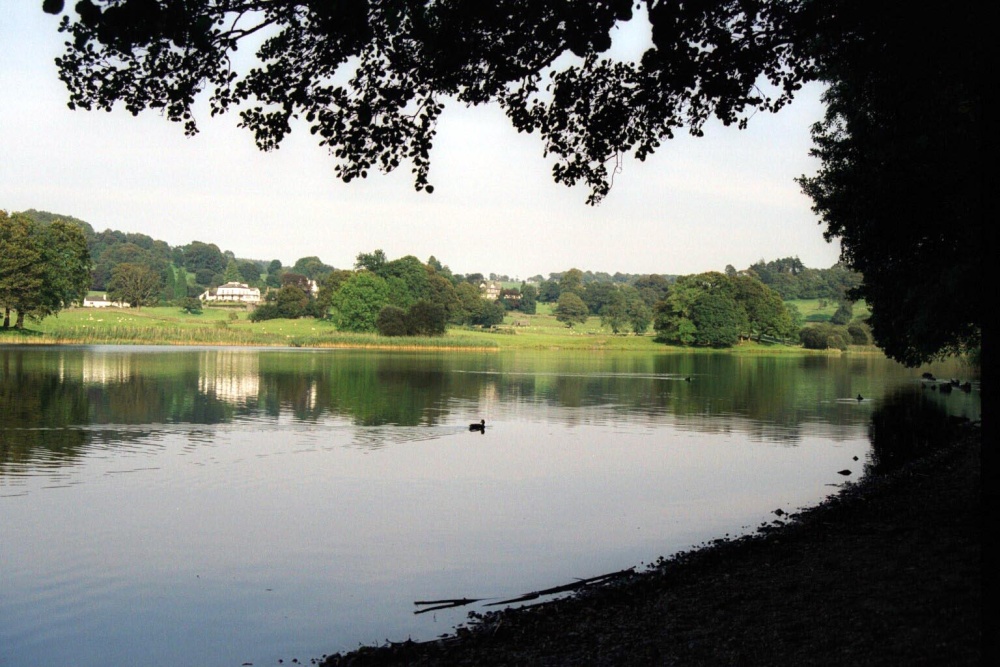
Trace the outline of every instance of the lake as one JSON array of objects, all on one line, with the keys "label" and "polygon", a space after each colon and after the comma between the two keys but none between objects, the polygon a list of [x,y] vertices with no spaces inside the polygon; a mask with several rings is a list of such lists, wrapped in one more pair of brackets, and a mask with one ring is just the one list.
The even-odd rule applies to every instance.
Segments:
[{"label": "lake", "polygon": [[[489,603],[646,563],[720,536],[741,534],[825,497],[868,467],[892,462],[893,450],[873,450],[869,436],[873,415],[913,410],[980,418],[979,391],[942,393],[920,378],[920,373],[875,356],[742,356],[720,353],[613,354],[609,353],[386,352],[276,349],[34,346],[0,348],[0,665],[275,665],[388,640],[427,639],[449,631]],[[417,614],[415,601],[483,597],[476,605]],[[928,367],[938,377],[969,379],[969,371],[953,361]],[[468,430],[484,418],[485,432]]]}]

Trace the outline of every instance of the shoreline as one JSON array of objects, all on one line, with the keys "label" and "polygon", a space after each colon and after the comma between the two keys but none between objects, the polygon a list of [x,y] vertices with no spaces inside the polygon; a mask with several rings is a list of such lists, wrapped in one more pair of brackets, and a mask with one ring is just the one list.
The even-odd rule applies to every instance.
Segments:
[{"label": "shoreline", "polygon": [[851,346],[846,352],[838,349],[813,350],[797,345],[770,344],[743,339],[732,347],[719,349],[678,346],[656,342],[654,335],[615,334],[603,328],[596,317],[591,317],[586,324],[569,329],[550,315],[530,315],[527,324],[508,324],[492,329],[450,326],[444,336],[391,339],[372,333],[339,332],[331,323],[311,318],[269,320],[255,323],[249,321],[245,314],[226,309],[208,308],[200,315],[185,314],[174,307],[150,307],[141,309],[107,309],[72,308],[32,324],[30,329],[0,331],[0,345],[118,345],[213,346],[333,349],[497,351],[612,352],[705,354],[831,356],[884,356],[875,346]]},{"label": "shoreline", "polygon": [[365,665],[720,665],[843,665],[924,664],[979,665],[982,657],[981,426],[957,425],[948,445],[887,475],[863,477],[816,506],[778,520],[755,534],[729,540],[718,540],[654,564],[648,571],[622,576],[564,598],[532,606],[474,615],[471,622],[445,638],[424,642],[392,643],[317,659],[325,667]]}]

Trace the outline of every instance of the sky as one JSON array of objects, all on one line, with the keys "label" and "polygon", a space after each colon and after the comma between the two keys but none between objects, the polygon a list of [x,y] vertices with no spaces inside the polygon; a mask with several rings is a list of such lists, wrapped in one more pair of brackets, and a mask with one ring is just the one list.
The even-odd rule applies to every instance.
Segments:
[{"label": "sky", "polygon": [[[628,155],[609,195],[598,207],[587,206],[587,189],[555,184],[539,137],[515,132],[496,105],[474,108],[450,103],[443,112],[431,158],[432,194],[415,191],[408,165],[346,185],[334,176],[334,161],[303,127],[295,128],[277,152],[258,152],[250,132],[237,127],[237,115],[197,116],[201,132],[192,138],[157,113],[71,111],[53,61],[63,50],[57,18],[41,12],[41,0],[2,0],[0,16],[0,210],[17,211],[33,208],[78,217],[96,228],[144,233],[175,246],[197,240],[217,245],[241,258],[280,259],[285,266],[310,255],[338,268],[351,268],[358,253],[382,249],[390,259],[412,254],[425,261],[431,254],[456,273],[503,274],[521,279],[576,268],[598,272],[688,274],[734,266],[740,270],[759,260],[797,255],[807,267],[827,268],[838,260],[839,244],[826,242],[809,200],[792,179],[816,171],[818,162],[809,156],[809,127],[822,116],[821,87],[809,86],[780,114],[756,114],[745,131],[711,123],[702,139],[683,135],[666,143],[643,163]],[[613,51],[623,59],[642,51],[646,37],[640,21],[616,30]]]}]

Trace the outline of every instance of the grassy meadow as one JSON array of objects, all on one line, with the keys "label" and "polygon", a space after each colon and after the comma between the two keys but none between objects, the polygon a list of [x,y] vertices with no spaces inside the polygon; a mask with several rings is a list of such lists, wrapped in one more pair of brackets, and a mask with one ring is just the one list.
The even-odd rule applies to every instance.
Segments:
[{"label": "grassy meadow", "polygon": [[[499,350],[516,349],[549,350],[593,350],[647,352],[683,351],[692,352],[692,348],[672,347],[655,342],[651,332],[645,335],[615,335],[601,325],[599,317],[591,317],[584,323],[570,328],[557,321],[549,304],[539,304],[536,315],[513,314],[506,317],[503,325],[487,330],[474,327],[450,327],[444,337],[394,338],[337,331],[331,323],[307,318],[294,320],[278,319],[255,323],[250,322],[244,310],[230,307],[206,307],[200,315],[187,314],[176,307],[147,307],[139,309],[102,308],[72,308],[38,322],[29,321],[24,332],[10,330],[0,333],[0,343],[79,344],[215,345],[416,349],[438,348]],[[745,341],[733,350],[740,353],[804,353],[801,347],[763,344]],[[804,316],[816,314],[831,316],[837,305],[822,307],[818,300],[796,302]]]},{"label": "grassy meadow", "polygon": [[[832,299],[799,299],[785,302],[786,304],[795,306],[801,314],[805,324],[823,322],[829,322],[838,309],[838,303]],[[870,315],[870,311],[866,303],[862,300],[855,303],[853,309],[852,319],[864,319]]]}]

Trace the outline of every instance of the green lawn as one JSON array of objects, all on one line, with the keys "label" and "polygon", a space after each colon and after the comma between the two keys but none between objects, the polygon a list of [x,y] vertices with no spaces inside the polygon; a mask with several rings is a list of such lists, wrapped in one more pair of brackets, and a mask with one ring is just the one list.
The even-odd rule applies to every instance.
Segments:
[{"label": "green lawn", "polygon": [[[799,299],[784,302],[788,305],[796,306],[806,322],[828,322],[839,308],[837,302],[831,299]],[[859,301],[854,304],[853,311],[853,319],[864,319],[870,315],[870,311],[865,301]]]},{"label": "green lawn", "polygon": [[[601,326],[599,317],[590,317],[585,323],[569,328],[555,319],[550,304],[539,304],[536,315],[512,314],[505,318],[503,325],[487,330],[475,327],[449,327],[445,336],[432,338],[391,338],[370,334],[356,334],[337,331],[331,323],[307,318],[293,320],[281,319],[251,323],[244,311],[231,308],[206,308],[201,315],[186,314],[175,307],[157,307],[137,309],[71,309],[39,322],[28,322],[26,332],[7,331],[0,333],[0,342],[103,344],[130,344],[243,345],[313,347],[439,348],[634,351],[638,352],[693,351],[689,348],[666,346],[654,341],[652,332],[642,336],[613,334]],[[743,342],[733,350],[741,353],[802,352],[801,348]]]},{"label": "green lawn", "polygon": [[[201,315],[186,314],[175,307],[151,307],[139,309],[95,309],[73,308],[39,322],[29,322],[25,333],[10,331],[4,333],[0,341],[11,342],[18,341],[35,343],[192,344],[286,346],[429,347],[497,347],[495,342],[475,339],[458,330],[442,338],[422,338],[390,339],[371,334],[356,334],[339,332],[329,323],[307,318],[292,320],[283,319],[254,323],[248,320],[245,312],[229,308],[206,308]],[[233,313],[238,319],[229,319]]]}]

